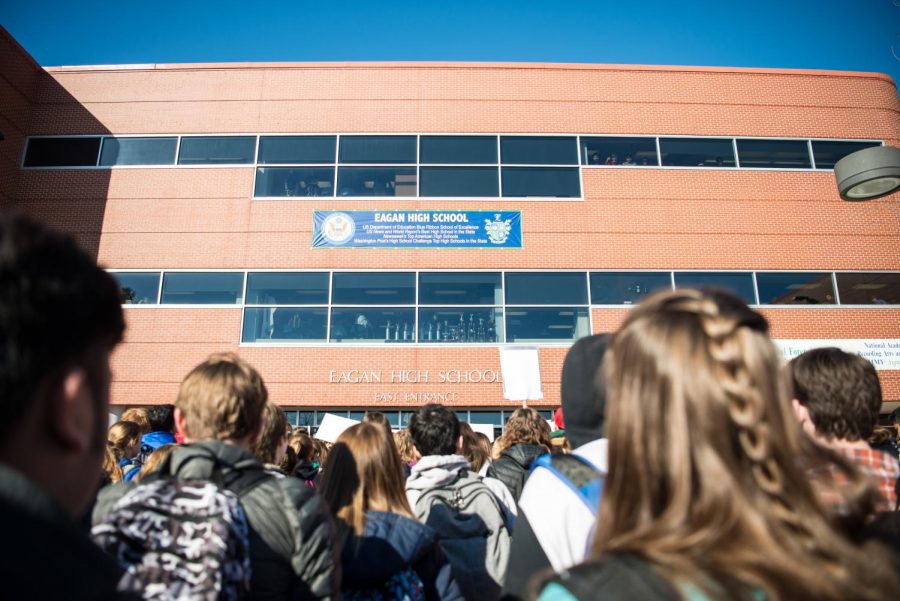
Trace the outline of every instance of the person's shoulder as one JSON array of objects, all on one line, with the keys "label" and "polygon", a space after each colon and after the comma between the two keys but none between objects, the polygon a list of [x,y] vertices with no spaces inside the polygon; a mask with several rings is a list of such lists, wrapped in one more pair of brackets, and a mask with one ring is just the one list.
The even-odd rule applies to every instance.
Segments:
[{"label": "person's shoulder", "polygon": [[622,600],[641,599],[645,601],[676,601],[680,596],[658,573],[648,562],[641,558],[630,554],[613,554],[574,566],[550,580],[561,585],[577,599],[591,599],[599,597],[614,600]]}]

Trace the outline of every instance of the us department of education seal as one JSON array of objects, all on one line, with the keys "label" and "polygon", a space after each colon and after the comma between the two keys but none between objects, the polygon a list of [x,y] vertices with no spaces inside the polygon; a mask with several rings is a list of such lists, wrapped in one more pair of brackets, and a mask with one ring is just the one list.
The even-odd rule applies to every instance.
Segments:
[{"label": "us department of education seal", "polygon": [[348,242],[352,239],[355,232],[355,223],[350,215],[343,213],[332,213],[323,220],[321,227],[321,232],[325,239],[332,244],[337,245],[342,245]]}]

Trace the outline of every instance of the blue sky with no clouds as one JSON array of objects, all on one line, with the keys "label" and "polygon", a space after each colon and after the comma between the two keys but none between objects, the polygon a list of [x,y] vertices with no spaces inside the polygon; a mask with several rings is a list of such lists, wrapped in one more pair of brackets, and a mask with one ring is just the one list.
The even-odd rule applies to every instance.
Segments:
[{"label": "blue sky with no clouds", "polygon": [[499,61],[564,62],[833,69],[879,71],[900,79],[900,17],[900,0],[679,0],[509,1],[505,0],[455,1],[272,1],[268,2],[137,0],[103,2],[92,0],[0,0],[0,23],[44,66],[96,64],[275,61]]}]

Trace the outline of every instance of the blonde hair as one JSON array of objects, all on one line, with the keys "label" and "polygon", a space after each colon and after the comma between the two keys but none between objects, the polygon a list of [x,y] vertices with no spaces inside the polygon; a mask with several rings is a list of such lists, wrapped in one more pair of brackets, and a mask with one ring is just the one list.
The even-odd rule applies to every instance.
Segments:
[{"label": "blonde hair", "polygon": [[188,373],[180,387],[175,404],[184,416],[185,436],[197,440],[213,440],[242,439],[257,433],[262,422],[263,410],[267,400],[267,390],[259,373],[248,363],[230,352],[211,356]]},{"label": "blonde hair", "polygon": [[162,445],[152,452],[144,464],[141,468],[140,472],[136,475],[135,480],[139,481],[143,478],[157,471],[166,458],[168,458],[177,445],[172,443]]},{"label": "blonde hair", "polygon": [[150,432],[151,428],[148,416],[148,412],[147,408],[139,407],[134,407],[125,410],[121,416],[120,421],[134,423],[138,425],[142,435]]},{"label": "blonde hair", "polygon": [[416,459],[414,446],[411,434],[408,428],[396,431],[393,434],[394,441],[402,461],[406,463],[410,463]]},{"label": "blonde hair", "polygon": [[272,403],[266,403],[263,412],[262,424],[259,435],[252,449],[253,454],[265,464],[275,464],[279,445],[288,437],[290,427],[285,413],[280,407]]},{"label": "blonde hair", "polygon": [[406,496],[401,461],[395,446],[381,425],[363,422],[350,427],[340,435],[330,453],[319,490],[334,516],[344,522],[358,535],[362,535],[365,528],[367,510],[373,510],[400,514],[415,520]]},{"label": "blonde hair", "polygon": [[125,421],[119,421],[108,428],[107,441],[107,446],[112,452],[117,462],[124,457],[127,449],[132,446],[135,442],[140,440],[142,435],[139,425],[133,422]]},{"label": "blonde hair", "polygon": [[112,448],[107,446],[105,450],[102,467],[104,471],[107,475],[110,483],[116,483],[122,480],[123,476],[123,472],[120,466]]},{"label": "blonde hair", "polygon": [[516,408],[507,421],[504,432],[499,438],[493,452],[498,456],[511,447],[518,444],[533,444],[543,447],[546,452],[550,452],[552,444],[550,427],[545,419],[535,410],[531,408]]},{"label": "blonde hair", "polygon": [[729,294],[681,290],[653,295],[631,311],[612,342],[603,367],[610,400],[607,417],[610,465],[595,534],[594,554],[630,553],[645,557],[671,583],[691,583],[712,598],[746,598],[755,590],[768,599],[882,599],[899,586],[883,547],[875,543],[852,543],[834,528],[817,499],[806,470],[834,459],[803,434],[790,409],[778,352],[766,335],[766,320]]}]

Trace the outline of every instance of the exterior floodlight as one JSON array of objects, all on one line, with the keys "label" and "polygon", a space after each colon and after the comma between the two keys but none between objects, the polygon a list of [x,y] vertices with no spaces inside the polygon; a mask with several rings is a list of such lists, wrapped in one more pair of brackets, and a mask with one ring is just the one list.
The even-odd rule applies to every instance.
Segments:
[{"label": "exterior floodlight", "polygon": [[834,171],[841,199],[850,201],[861,201],[873,199],[890,194],[900,188],[900,148],[888,146],[877,146],[864,149],[845,156],[835,164]]}]

